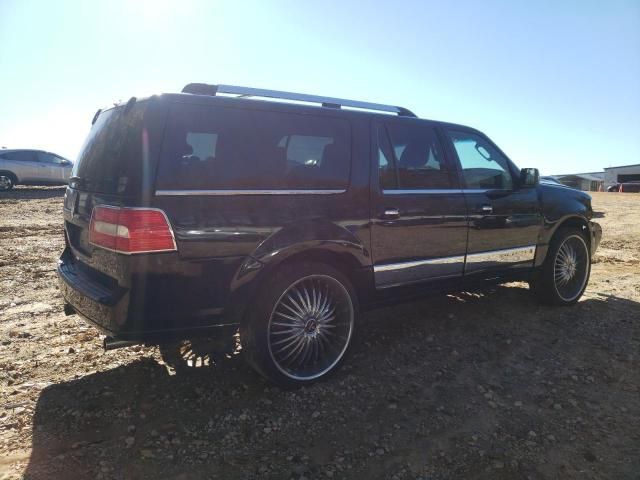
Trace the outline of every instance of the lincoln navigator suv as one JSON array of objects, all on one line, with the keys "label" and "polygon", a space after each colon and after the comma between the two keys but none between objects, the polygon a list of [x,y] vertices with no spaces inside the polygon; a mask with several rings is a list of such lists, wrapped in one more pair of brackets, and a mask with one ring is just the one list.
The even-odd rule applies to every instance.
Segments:
[{"label": "lincoln navigator suv", "polygon": [[285,388],[305,385],[332,373],[345,358],[364,310],[428,294],[516,280],[528,281],[535,296],[544,303],[562,306],[575,304],[586,289],[593,255],[601,238],[601,227],[592,221],[591,198],[583,192],[541,182],[536,168],[519,169],[484,133],[466,126],[417,118],[410,110],[401,107],[303,94],[224,85],[188,84],[181,92],[136,99],[95,114],[90,132],[74,166],[64,201],[65,248],[57,265],[66,314],[79,314],[105,334],[105,349],[135,344],[159,345],[165,360],[176,368],[203,362],[209,351],[236,348],[261,375]]}]

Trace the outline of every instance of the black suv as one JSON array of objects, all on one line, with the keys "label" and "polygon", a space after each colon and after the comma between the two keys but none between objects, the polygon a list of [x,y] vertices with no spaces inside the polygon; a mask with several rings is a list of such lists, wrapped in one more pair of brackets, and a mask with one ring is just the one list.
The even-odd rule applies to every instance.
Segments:
[{"label": "black suv", "polygon": [[231,347],[238,331],[243,354],[258,371],[272,381],[285,386],[305,384],[325,376],[340,364],[353,338],[359,311],[430,292],[466,288],[471,284],[527,279],[542,302],[568,306],[580,299],[589,278],[591,258],[601,238],[601,228],[592,221],[590,197],[580,191],[539,183],[537,169],[518,169],[496,145],[478,130],[455,124],[420,119],[405,108],[324,97],[222,85],[189,84],[179,93],[136,99],[96,114],[91,131],[74,167],[64,203],[66,247],[57,266],[67,314],[79,313],[107,334],[106,349],[136,343],[159,344],[166,359],[176,365],[206,355],[208,346],[228,338]]}]

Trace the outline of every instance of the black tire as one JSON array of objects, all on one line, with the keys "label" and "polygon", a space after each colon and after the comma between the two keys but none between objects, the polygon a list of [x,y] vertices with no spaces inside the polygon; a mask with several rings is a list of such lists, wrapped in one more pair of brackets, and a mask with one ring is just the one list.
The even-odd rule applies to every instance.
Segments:
[{"label": "black tire", "polygon": [[358,308],[357,298],[350,282],[340,271],[326,264],[311,262],[302,262],[283,266],[266,282],[257,296],[257,301],[249,310],[240,331],[243,354],[250,365],[269,381],[285,388],[295,388],[312,383],[325,377],[337,369],[343,362],[353,339]]},{"label": "black tire", "polygon": [[10,173],[6,172],[0,172],[0,191],[9,191],[15,186],[16,180],[14,175]]},{"label": "black tire", "polygon": [[556,232],[551,241],[547,256],[542,266],[534,275],[530,282],[530,286],[539,301],[545,304],[563,306],[573,305],[579,300],[587,286],[590,274],[591,264],[591,254],[588,239],[583,231],[573,228],[564,228]]}]

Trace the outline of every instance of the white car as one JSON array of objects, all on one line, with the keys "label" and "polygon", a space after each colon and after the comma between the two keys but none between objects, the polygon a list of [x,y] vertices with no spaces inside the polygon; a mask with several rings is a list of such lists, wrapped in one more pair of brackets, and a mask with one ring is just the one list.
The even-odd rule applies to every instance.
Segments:
[{"label": "white car", "polygon": [[0,191],[9,191],[17,184],[30,185],[64,185],[68,183],[73,165],[71,161],[53,153],[39,150],[15,149],[0,150]]}]

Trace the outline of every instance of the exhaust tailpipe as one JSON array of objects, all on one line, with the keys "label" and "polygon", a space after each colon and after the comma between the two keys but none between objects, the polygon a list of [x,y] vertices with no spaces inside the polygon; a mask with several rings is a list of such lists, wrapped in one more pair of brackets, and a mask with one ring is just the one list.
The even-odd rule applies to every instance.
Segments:
[{"label": "exhaust tailpipe", "polygon": [[104,338],[103,345],[105,351],[113,350],[115,349],[122,348],[139,344],[140,342],[133,341],[121,340],[108,336]]}]

